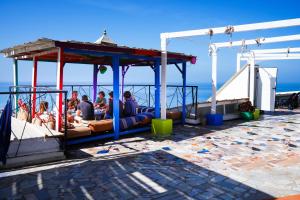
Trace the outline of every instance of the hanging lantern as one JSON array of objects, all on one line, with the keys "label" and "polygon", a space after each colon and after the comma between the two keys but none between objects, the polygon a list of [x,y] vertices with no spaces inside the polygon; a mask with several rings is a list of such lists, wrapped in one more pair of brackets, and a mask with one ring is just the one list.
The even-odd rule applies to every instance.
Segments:
[{"label": "hanging lantern", "polygon": [[107,71],[107,67],[103,65],[100,65],[99,68],[100,73],[103,74]]}]

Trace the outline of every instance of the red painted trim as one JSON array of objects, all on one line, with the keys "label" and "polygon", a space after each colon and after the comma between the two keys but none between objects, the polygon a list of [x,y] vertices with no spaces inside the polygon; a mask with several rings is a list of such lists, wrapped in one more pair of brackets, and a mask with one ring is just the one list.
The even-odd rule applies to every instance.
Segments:
[{"label": "red painted trim", "polygon": [[37,79],[37,64],[38,60],[36,56],[33,60],[33,64],[32,79],[32,90],[34,93],[32,95],[32,106],[31,111],[32,111],[31,115],[32,113],[32,118],[36,117],[35,116],[36,110],[36,95],[35,91],[36,93]]},{"label": "red painted trim", "polygon": [[[60,90],[64,89],[63,88],[63,79],[64,57],[63,49],[62,47],[60,51],[58,51],[60,59],[60,61],[57,61],[60,63],[58,71],[59,69],[59,84],[57,89]],[[61,93],[59,93],[58,106],[58,110],[59,116],[58,114],[58,119],[55,120],[58,120],[58,130],[60,131],[62,127],[62,123],[63,111],[62,107],[63,103],[63,94]]]},{"label": "red painted trim", "polygon": [[[84,50],[93,50],[102,52],[121,53],[129,54],[134,55],[138,55],[156,57],[160,58],[161,56],[161,51],[157,50],[149,49],[142,49],[126,47],[118,46],[109,46],[89,44],[78,43],[55,41],[55,46],[65,48],[77,49]],[[185,55],[180,53],[167,52],[168,56],[168,58],[178,59],[182,59],[186,61],[191,61],[197,58],[194,56],[189,55]]]}]

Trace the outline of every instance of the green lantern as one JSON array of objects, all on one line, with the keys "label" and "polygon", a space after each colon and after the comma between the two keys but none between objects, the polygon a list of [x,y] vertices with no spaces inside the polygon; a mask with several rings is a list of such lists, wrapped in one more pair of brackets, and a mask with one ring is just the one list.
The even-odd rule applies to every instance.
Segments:
[{"label": "green lantern", "polygon": [[100,65],[99,68],[100,73],[103,74],[107,71],[107,67],[103,65]]}]

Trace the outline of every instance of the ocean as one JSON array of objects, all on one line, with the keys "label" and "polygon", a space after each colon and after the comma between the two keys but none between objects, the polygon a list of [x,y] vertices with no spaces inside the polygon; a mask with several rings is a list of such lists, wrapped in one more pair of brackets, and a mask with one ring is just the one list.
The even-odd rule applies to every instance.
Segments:
[{"label": "ocean", "polygon": [[[200,83],[196,84],[187,84],[193,86],[198,86],[198,102],[204,101],[210,97],[211,95],[211,87],[210,83]],[[277,83],[277,87],[276,91],[278,92],[295,91],[300,90],[300,83]],[[174,91],[169,90],[168,93],[168,98],[169,102],[173,101],[170,103],[174,105],[179,102],[173,99],[179,98],[180,99],[181,98],[175,95],[173,95]],[[9,91],[9,86],[12,84],[8,82],[0,82],[0,91]],[[8,95],[0,95],[0,109],[4,108],[6,102],[8,98]],[[191,94],[191,90],[187,90],[187,103],[191,103],[192,99]],[[30,83],[26,82],[28,83],[20,83],[20,85],[29,85]],[[217,86],[219,89],[222,84],[221,84]],[[90,90],[85,92],[90,93]],[[142,96],[147,94],[145,94],[146,91],[142,95]],[[174,85],[180,85],[178,84],[171,84]],[[48,84],[50,83],[46,83],[44,84]]]}]

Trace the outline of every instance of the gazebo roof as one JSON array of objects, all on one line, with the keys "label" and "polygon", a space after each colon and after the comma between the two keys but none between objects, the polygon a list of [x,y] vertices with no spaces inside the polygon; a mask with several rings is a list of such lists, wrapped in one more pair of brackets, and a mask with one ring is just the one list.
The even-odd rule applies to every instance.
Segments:
[{"label": "gazebo roof", "polygon": [[[64,62],[69,63],[95,64],[112,65],[112,56],[116,55],[120,56],[120,65],[134,65],[138,66],[153,65],[154,61],[161,58],[161,51],[152,49],[133,48],[125,46],[121,46],[108,44],[98,44],[89,42],[69,41],[62,41],[45,38],[41,38],[33,42],[31,42],[4,49],[0,51],[2,53],[7,57],[14,58],[20,60],[33,60],[33,57],[37,57],[39,61],[56,62],[58,54],[57,55],[58,48],[62,48],[64,51]],[[187,55],[180,53],[168,52],[168,64],[173,64],[183,62],[190,62],[194,64],[196,60],[196,57],[191,55]]]}]

